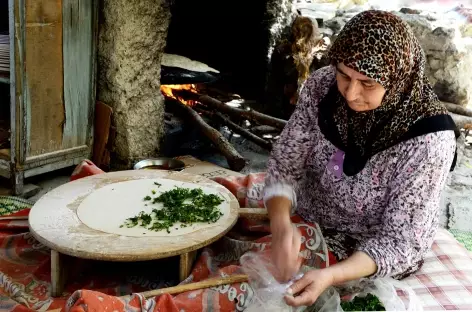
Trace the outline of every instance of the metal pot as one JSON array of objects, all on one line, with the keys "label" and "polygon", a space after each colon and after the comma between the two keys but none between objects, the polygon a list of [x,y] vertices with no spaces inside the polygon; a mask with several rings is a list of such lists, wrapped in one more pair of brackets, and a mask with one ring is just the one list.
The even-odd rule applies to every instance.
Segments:
[{"label": "metal pot", "polygon": [[133,168],[134,170],[147,169],[161,170],[178,171],[182,170],[185,168],[185,164],[181,161],[176,159],[163,157],[159,157],[159,158],[148,159],[142,160],[135,164]]}]

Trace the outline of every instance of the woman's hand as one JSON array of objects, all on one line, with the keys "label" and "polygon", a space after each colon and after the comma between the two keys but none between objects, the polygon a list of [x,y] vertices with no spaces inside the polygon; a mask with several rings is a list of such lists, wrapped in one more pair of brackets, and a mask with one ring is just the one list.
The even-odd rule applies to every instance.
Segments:
[{"label": "woman's hand", "polygon": [[327,288],[333,285],[343,284],[350,281],[370,276],[377,271],[377,266],[373,259],[365,253],[360,251],[356,251],[347,259],[325,269],[313,270],[308,272],[299,280],[294,283],[290,289],[289,293],[292,295],[299,295],[297,296],[286,296],[286,300],[287,304],[297,307],[300,306],[311,306]]},{"label": "woman's hand", "polygon": [[315,303],[318,298],[326,289],[334,284],[334,277],[330,270],[326,269],[320,269],[318,270],[312,270],[306,273],[301,279],[297,281],[290,287],[289,292],[291,295],[286,296],[285,299],[288,305],[296,307],[303,306],[309,306]]},{"label": "woman's hand", "polygon": [[282,218],[278,219],[276,218],[271,220],[270,226],[271,226],[272,239],[271,248],[272,260],[277,269],[279,275],[278,278],[281,282],[285,282],[291,279],[299,270],[301,263],[299,259],[299,255],[301,244],[301,235],[297,228],[292,225],[290,218]]}]

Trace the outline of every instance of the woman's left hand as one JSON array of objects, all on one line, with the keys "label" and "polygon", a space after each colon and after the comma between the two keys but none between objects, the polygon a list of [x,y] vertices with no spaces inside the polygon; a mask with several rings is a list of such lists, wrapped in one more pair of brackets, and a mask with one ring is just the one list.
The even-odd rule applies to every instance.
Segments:
[{"label": "woman's left hand", "polygon": [[288,305],[296,307],[303,306],[309,306],[313,304],[318,298],[326,289],[334,284],[334,279],[333,275],[330,270],[326,269],[320,269],[316,270],[312,270],[306,273],[301,279],[297,281],[290,287],[289,292],[292,295],[287,295],[285,299]]}]

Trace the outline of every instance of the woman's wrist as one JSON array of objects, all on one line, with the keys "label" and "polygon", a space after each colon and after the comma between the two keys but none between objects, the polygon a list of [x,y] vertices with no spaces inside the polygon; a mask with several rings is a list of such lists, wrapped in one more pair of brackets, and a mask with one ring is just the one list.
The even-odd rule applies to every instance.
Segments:
[{"label": "woman's wrist", "polygon": [[332,275],[333,279],[333,284],[337,285],[362,278],[368,277],[376,273],[377,269],[377,266],[373,259],[364,252],[357,251],[347,259],[325,269]]},{"label": "woman's wrist", "polygon": [[270,199],[266,202],[266,205],[269,217],[271,228],[275,227],[279,228],[283,227],[291,226],[290,212],[291,208],[291,201],[285,197],[279,196],[278,197],[274,197]]}]

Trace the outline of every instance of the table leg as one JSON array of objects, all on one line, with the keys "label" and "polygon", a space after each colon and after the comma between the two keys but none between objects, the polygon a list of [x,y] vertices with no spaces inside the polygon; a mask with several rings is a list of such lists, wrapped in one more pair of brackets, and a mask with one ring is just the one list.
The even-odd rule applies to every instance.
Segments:
[{"label": "table leg", "polygon": [[193,267],[193,264],[196,258],[197,252],[198,251],[194,251],[180,255],[180,262],[179,275],[180,281],[182,281],[186,279],[190,274]]},{"label": "table leg", "polygon": [[51,297],[58,297],[62,296],[62,295],[67,277],[66,260],[67,256],[60,253],[54,250],[51,250]]}]

